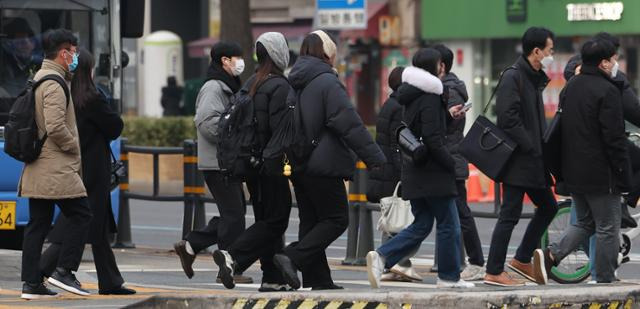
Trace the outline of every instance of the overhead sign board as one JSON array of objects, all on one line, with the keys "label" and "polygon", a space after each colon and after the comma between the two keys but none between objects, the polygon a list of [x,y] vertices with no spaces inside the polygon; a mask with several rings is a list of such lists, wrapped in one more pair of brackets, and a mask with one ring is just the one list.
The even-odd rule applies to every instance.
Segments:
[{"label": "overhead sign board", "polygon": [[624,8],[624,4],[621,2],[604,2],[600,3],[589,3],[567,4],[567,21],[603,21],[607,20],[612,21],[616,21],[621,19]]},{"label": "overhead sign board", "polygon": [[316,17],[315,24],[317,28],[322,29],[334,30],[353,29],[367,29],[367,23],[366,0],[316,0]]}]

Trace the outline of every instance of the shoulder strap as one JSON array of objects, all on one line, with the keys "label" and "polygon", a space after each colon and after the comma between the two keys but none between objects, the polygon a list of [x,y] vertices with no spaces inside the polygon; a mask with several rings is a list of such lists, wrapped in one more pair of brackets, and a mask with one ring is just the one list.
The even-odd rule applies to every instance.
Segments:
[{"label": "shoulder strap", "polygon": [[[505,72],[512,69],[518,71],[514,64],[501,72],[498,83],[494,89],[489,99],[485,105],[482,114],[486,114],[487,110],[491,103],[498,89],[502,82],[503,77]],[[521,86],[522,82],[520,78],[519,81],[519,92],[521,92],[522,84]]]},{"label": "shoulder strap", "polygon": [[67,105],[68,106],[70,99],[70,92],[67,85],[65,80],[59,76],[55,74],[48,74],[43,77],[36,82],[33,87],[34,91],[41,84],[45,81],[49,80],[53,80],[60,84],[61,88],[62,87],[65,94]]}]

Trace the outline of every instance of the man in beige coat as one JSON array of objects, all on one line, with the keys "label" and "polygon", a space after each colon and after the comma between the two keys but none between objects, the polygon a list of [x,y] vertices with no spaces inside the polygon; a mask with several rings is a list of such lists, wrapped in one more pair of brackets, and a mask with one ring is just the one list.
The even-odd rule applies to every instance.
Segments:
[{"label": "man in beige coat", "polygon": [[[58,296],[43,284],[43,277],[39,267],[43,242],[51,226],[54,210],[54,205],[58,205],[61,210],[70,221],[69,234],[63,243],[57,268],[48,280],[51,284],[69,292],[80,295],[89,295],[89,292],[83,289],[72,272],[77,270],[81,260],[86,236],[91,218],[91,212],[88,204],[86,191],[82,181],[80,149],[73,102],[65,94],[65,90],[61,84],[53,80],[49,80],[42,83],[35,91],[35,116],[40,138],[46,138],[40,156],[33,162],[25,164],[18,188],[18,195],[29,198],[30,219],[25,229],[22,260],[23,299],[34,299]],[[77,40],[70,31],[63,29],[49,30],[43,37],[45,56],[41,69],[35,74],[35,80],[51,74],[57,75],[69,82],[73,70],[77,64]]]}]

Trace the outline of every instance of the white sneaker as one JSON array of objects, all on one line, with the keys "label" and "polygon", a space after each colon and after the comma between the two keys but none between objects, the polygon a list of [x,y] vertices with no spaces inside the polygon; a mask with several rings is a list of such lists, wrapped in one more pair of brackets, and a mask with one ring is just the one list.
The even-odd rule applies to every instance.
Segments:
[{"label": "white sneaker", "polygon": [[398,265],[394,265],[390,270],[391,272],[408,279],[411,281],[421,281],[423,280],[421,275],[416,272],[412,267],[405,267]]},{"label": "white sneaker", "polygon": [[384,270],[384,259],[375,251],[369,251],[366,257],[366,261],[367,265],[366,265],[368,277],[369,282],[372,288],[379,288],[382,274]]},{"label": "white sneaker", "polygon": [[484,278],[485,274],[485,267],[469,264],[468,264],[465,268],[460,275],[460,278],[466,281],[474,281],[481,280]]},{"label": "white sneaker", "polygon": [[470,282],[467,282],[461,279],[456,282],[454,281],[449,281],[438,278],[437,281],[437,287],[440,288],[472,288],[476,285]]}]

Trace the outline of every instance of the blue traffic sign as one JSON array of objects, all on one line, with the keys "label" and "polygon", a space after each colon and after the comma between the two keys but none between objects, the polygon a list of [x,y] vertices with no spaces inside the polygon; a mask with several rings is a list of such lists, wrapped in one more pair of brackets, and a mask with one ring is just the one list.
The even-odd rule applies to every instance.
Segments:
[{"label": "blue traffic sign", "polygon": [[317,10],[330,9],[365,9],[365,0],[317,0]]}]

